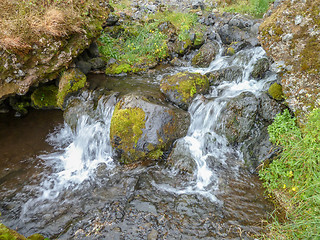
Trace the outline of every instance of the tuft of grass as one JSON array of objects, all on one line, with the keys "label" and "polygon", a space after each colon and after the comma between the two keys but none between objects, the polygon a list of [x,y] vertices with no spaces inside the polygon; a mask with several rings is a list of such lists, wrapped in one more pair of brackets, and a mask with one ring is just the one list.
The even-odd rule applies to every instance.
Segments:
[{"label": "tuft of grass", "polygon": [[229,1],[231,0],[227,1],[224,1],[225,4],[221,4],[220,6],[220,10],[222,11],[231,12],[237,12],[243,14],[247,14],[252,15],[252,16],[257,18],[261,18],[266,11],[267,11],[270,6],[270,4],[274,2],[274,0],[237,0]]},{"label": "tuft of grass", "polygon": [[103,8],[99,6],[99,1],[93,0],[37,0],[0,0],[0,48],[9,49],[26,49],[31,48],[34,43],[41,43],[41,38],[54,38],[67,36],[84,31],[87,25],[94,19],[105,19]]},{"label": "tuft of grass", "polygon": [[274,160],[269,166],[261,169],[259,174],[268,192],[273,195],[278,207],[281,207],[285,214],[285,221],[281,222],[275,217],[273,222],[268,225],[269,230],[268,234],[264,236],[267,239],[317,239],[320,235],[320,109],[315,109],[310,113],[307,124],[302,128],[298,128],[295,122],[297,120],[293,119],[287,109],[283,114],[277,115],[273,124],[269,126],[270,140],[275,144],[283,146],[283,151],[278,159]]}]

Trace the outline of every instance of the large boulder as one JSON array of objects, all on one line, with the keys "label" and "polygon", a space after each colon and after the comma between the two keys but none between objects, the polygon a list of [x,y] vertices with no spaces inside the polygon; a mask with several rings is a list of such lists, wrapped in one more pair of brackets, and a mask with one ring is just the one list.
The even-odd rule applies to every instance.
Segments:
[{"label": "large boulder", "polygon": [[215,42],[208,42],[203,45],[202,45],[197,54],[193,57],[192,62],[192,66],[205,68],[209,67],[210,63],[214,60],[219,51],[220,48],[218,43],[214,41]]},{"label": "large boulder", "polygon": [[190,120],[189,113],[168,105],[166,106],[154,100],[148,99],[138,95],[130,94],[122,97],[116,105],[111,121],[110,134],[111,143],[114,150],[115,156],[121,163],[130,163],[147,159],[159,159],[163,154],[170,147],[174,140],[182,137],[186,134]]},{"label": "large boulder", "polygon": [[271,56],[276,63],[281,63],[283,69],[281,83],[287,104],[294,112],[297,117],[298,122],[304,124],[305,118],[312,109],[317,106],[320,95],[319,85],[320,79],[320,31],[319,0],[313,0],[300,1],[294,0],[284,0],[278,7],[274,9],[272,14],[264,20],[260,27],[260,40],[268,55]]},{"label": "large boulder", "polygon": [[229,45],[233,42],[239,42],[243,41],[248,40],[251,36],[249,32],[239,28],[239,27],[232,25],[226,24],[217,30],[220,36],[223,43],[227,45]]},{"label": "large boulder", "polygon": [[251,76],[256,79],[262,79],[265,75],[267,71],[268,71],[270,66],[269,61],[267,58],[261,58],[254,64],[253,69],[251,73]]},{"label": "large boulder", "polygon": [[174,75],[165,77],[161,80],[160,89],[166,96],[169,100],[185,110],[187,110],[192,101],[197,94],[203,94],[209,91],[209,81],[207,77],[198,73],[181,72]]}]

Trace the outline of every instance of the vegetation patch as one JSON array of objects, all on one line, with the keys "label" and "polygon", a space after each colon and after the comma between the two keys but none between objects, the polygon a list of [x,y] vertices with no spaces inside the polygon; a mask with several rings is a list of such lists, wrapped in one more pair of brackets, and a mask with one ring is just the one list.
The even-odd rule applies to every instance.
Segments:
[{"label": "vegetation patch", "polygon": [[225,12],[223,11],[230,12],[235,12],[243,14],[248,14],[254,17],[258,18],[262,18],[264,13],[269,9],[270,4],[274,2],[274,0],[224,0],[222,1],[220,0],[220,5],[219,10]]},{"label": "vegetation patch", "polygon": [[81,33],[91,24],[93,19],[100,26],[107,16],[104,8],[99,5],[99,1],[91,0],[75,0],[71,1],[67,0],[22,0],[0,0],[0,48],[19,50],[23,52],[28,51],[32,48],[33,44],[41,44],[42,38],[51,39],[68,36],[77,33]]},{"label": "vegetation patch", "polygon": [[269,239],[317,239],[320,235],[320,143],[320,109],[315,109],[310,113],[307,124],[302,128],[297,127],[295,118],[291,118],[289,111],[285,110],[283,114],[278,114],[275,119],[274,123],[268,127],[270,139],[274,144],[282,146],[283,150],[278,159],[272,161],[268,166],[264,166],[260,171],[259,174],[267,190],[273,197],[278,206],[284,212],[285,221],[282,223],[276,215],[273,220],[268,226],[269,231],[265,237]]},{"label": "vegetation patch", "polygon": [[[99,40],[100,44],[100,51],[107,62],[112,58],[117,61],[117,64],[111,64],[106,70],[106,74],[115,74],[142,71],[156,65],[169,57],[169,52],[168,43],[172,36],[175,36],[177,52],[180,54],[184,53],[185,49],[189,48],[194,44],[198,46],[202,43],[203,34],[200,33],[200,24],[196,24],[198,18],[196,14],[165,11],[149,15],[146,21],[125,21],[122,26],[115,26],[106,28]],[[162,29],[158,26],[166,22],[169,23],[168,29]],[[196,37],[194,43],[190,40],[191,31],[196,33]],[[117,4],[126,4],[122,1],[114,5],[116,9],[121,9]],[[115,65],[125,65],[125,68],[123,68]]]}]

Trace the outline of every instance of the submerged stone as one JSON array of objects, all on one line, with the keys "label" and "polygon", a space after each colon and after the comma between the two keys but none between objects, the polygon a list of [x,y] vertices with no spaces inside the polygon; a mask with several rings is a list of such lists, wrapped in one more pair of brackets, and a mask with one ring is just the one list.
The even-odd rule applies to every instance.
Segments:
[{"label": "submerged stone", "polygon": [[209,81],[207,77],[198,73],[181,72],[172,76],[164,77],[161,82],[160,89],[166,96],[169,100],[185,110],[187,110],[192,101],[197,94],[204,94],[208,92],[209,88]]},{"label": "submerged stone", "polygon": [[111,144],[114,150],[115,156],[120,162],[125,164],[147,159],[153,160],[157,160],[163,155],[163,151],[167,150],[175,139],[179,138],[185,135],[188,128],[190,119],[188,113],[179,109],[170,106],[166,106],[156,101],[148,99],[138,95],[130,94],[122,97],[116,106],[111,120],[110,133]]}]

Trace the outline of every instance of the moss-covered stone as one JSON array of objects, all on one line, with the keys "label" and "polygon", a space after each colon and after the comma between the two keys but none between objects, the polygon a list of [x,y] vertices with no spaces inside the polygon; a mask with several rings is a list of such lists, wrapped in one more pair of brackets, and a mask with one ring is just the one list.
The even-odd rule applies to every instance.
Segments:
[{"label": "moss-covered stone", "polygon": [[192,101],[196,94],[203,93],[207,92],[209,88],[209,81],[207,77],[198,73],[181,72],[175,75],[166,77],[162,79],[160,87],[162,92],[169,98],[169,100],[173,102],[184,109],[187,109],[189,105]]},{"label": "moss-covered stone", "polygon": [[274,83],[269,87],[268,92],[271,97],[276,100],[282,100],[284,99],[283,90],[282,92],[282,87],[281,85],[277,83]]},{"label": "moss-covered stone", "polygon": [[43,235],[37,233],[35,234],[34,234],[28,237],[27,240],[49,240],[49,239],[44,237]]},{"label": "moss-covered stone", "polygon": [[86,77],[80,70],[76,69],[70,69],[66,71],[65,71],[62,76],[59,82],[59,88],[57,96],[57,106],[63,109],[64,107],[65,102],[68,96],[79,91],[81,89],[85,87],[86,83]]},{"label": "moss-covered stone", "polygon": [[162,101],[158,101],[154,96],[146,98],[145,96],[138,95],[130,93],[130,94],[124,95],[116,105],[111,121],[110,134],[111,144],[114,150],[114,158],[125,164],[146,160],[159,160],[163,154],[176,139],[186,135],[190,119],[187,112],[169,105],[167,106],[163,105]]},{"label": "moss-covered stone", "polygon": [[36,108],[37,109],[53,109],[58,107],[57,102],[58,87],[55,86],[55,85],[52,85],[48,86],[43,86],[37,89],[32,93],[31,98],[32,107]]},{"label": "moss-covered stone", "polygon": [[219,44],[215,42],[209,42],[205,44],[200,48],[198,53],[193,57],[192,62],[192,66],[198,67],[202,67],[204,68],[209,67],[210,63],[214,60],[219,51]]},{"label": "moss-covered stone", "polygon": [[30,107],[30,97],[26,96],[18,96],[14,97],[10,97],[9,99],[9,103],[13,110],[17,111],[22,117],[28,113],[28,107]]},{"label": "moss-covered stone", "polygon": [[110,131],[110,139],[112,139],[112,145],[125,153],[121,155],[120,161],[123,163],[130,163],[136,161],[144,155],[143,153],[136,150],[137,143],[143,132],[142,129],[146,128],[145,127],[145,112],[140,108],[131,108],[121,109],[121,103],[119,102],[116,106],[111,120]]}]

